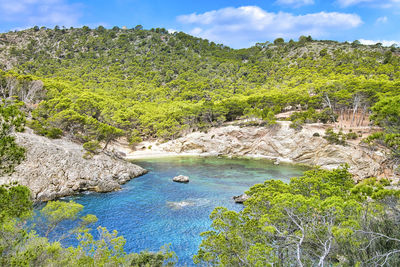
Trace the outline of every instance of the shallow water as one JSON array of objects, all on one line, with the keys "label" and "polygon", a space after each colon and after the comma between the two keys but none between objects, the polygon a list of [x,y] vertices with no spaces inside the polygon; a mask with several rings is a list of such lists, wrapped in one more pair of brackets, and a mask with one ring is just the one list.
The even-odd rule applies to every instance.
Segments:
[{"label": "shallow water", "polygon": [[[73,200],[85,206],[85,214],[89,213],[98,216],[98,225],[117,230],[126,240],[125,251],[130,252],[138,252],[145,249],[156,252],[164,244],[171,243],[171,249],[176,252],[179,259],[178,265],[193,265],[192,259],[201,241],[200,233],[209,229],[211,222],[209,215],[215,207],[222,206],[238,211],[242,209],[242,205],[233,203],[232,196],[241,194],[254,184],[263,182],[268,179],[279,179],[288,182],[290,177],[300,175],[306,168],[292,165],[282,164],[278,166],[267,160],[255,159],[232,159],[208,157],[175,157],[158,159],[134,160],[135,163],[149,170],[148,174],[137,178],[124,185],[120,191],[103,194],[96,193],[84,194],[67,198]],[[190,182],[186,184],[172,182],[173,177],[180,174],[190,176]]]}]

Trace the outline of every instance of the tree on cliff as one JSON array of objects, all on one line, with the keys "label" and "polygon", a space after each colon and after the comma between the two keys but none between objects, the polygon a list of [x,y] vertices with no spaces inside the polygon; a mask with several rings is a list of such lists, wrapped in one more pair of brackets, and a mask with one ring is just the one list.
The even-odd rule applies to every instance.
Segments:
[{"label": "tree on cliff", "polygon": [[3,102],[0,106],[0,176],[2,175],[11,173],[16,165],[20,163],[24,157],[25,153],[25,148],[18,146],[15,142],[15,137],[11,135],[13,131],[22,131],[24,126],[25,118],[24,114],[14,105],[10,105]]}]

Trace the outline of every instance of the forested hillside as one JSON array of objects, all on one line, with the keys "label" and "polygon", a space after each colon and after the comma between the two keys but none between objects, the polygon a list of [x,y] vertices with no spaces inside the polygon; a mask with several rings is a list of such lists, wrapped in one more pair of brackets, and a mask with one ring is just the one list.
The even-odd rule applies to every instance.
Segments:
[{"label": "forested hillside", "polygon": [[[148,138],[173,139],[189,131],[203,129],[243,117],[261,117],[267,124],[274,123],[275,115],[285,110],[310,111],[291,118],[298,124],[308,121],[329,121],[345,114],[353,115],[352,125],[359,124],[361,119],[354,119],[354,113],[366,118],[372,112],[374,123],[386,127],[387,133],[375,136],[370,141],[380,139],[397,151],[399,140],[400,49],[395,47],[384,47],[380,44],[365,46],[356,41],[352,43],[341,43],[333,41],[316,41],[309,37],[301,36],[298,41],[277,39],[272,43],[260,43],[250,48],[237,50],[182,33],[169,33],[164,29],[143,30],[140,25],[132,29],[83,28],[59,29],[34,28],[21,31],[0,34],[1,94],[6,98],[16,95],[27,104],[27,108],[34,109],[30,126],[41,134],[54,137],[64,134],[95,147],[97,141],[106,143],[120,136],[126,136],[132,144]],[[321,110],[320,116],[309,117],[315,114],[314,110]]]},{"label": "forested hillside", "polygon": [[[241,118],[259,118],[250,123],[268,127],[275,123],[276,115],[285,111],[295,111],[289,118],[295,130],[308,122],[330,122],[346,117],[352,127],[362,124],[366,117],[382,129],[364,140],[368,145],[382,144],[391,149],[394,161],[400,162],[400,48],[380,45],[365,46],[356,41],[349,43],[314,40],[310,37],[301,36],[298,41],[277,39],[272,43],[260,43],[251,48],[236,50],[182,33],[169,33],[164,29],[145,30],[139,25],[133,29],[105,28],[37,28],[0,34],[0,174],[10,174],[24,157],[25,150],[17,145],[11,133],[22,130],[27,113],[27,124],[39,134],[56,139],[63,135],[82,143],[89,155],[107,146],[110,141],[123,136],[133,144],[145,139],[172,139],[195,130],[202,130]],[[331,171],[314,169],[288,183],[272,180],[253,186],[247,193],[249,197],[242,211],[236,212],[217,207],[211,215],[213,229],[202,234],[204,238],[194,259],[198,264],[230,266],[326,266],[398,266],[400,234],[399,193],[388,180],[372,178],[355,184],[346,166]],[[157,253],[126,254],[123,250],[125,239],[98,227],[99,239],[94,239],[89,228],[97,219],[94,215],[80,216],[83,206],[72,202],[50,202],[41,210],[43,237],[30,229],[33,208],[28,189],[22,186],[2,185],[0,191],[0,264],[6,266],[40,265],[50,266],[81,265],[157,266],[174,264],[176,257],[167,247]],[[64,221],[76,220],[80,225],[52,241],[48,238]],[[325,138],[334,144],[345,145],[345,135],[328,128]],[[79,247],[64,248],[59,241],[69,236],[78,237]]]}]

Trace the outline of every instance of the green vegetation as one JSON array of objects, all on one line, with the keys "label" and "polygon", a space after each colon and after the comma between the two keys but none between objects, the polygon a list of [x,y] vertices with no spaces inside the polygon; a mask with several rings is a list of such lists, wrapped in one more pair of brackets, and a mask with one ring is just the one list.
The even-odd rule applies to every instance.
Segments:
[{"label": "green vegetation", "polygon": [[340,131],[337,133],[334,132],[333,128],[330,128],[326,129],[324,138],[331,144],[341,145],[345,146],[346,144],[347,135]]},{"label": "green vegetation", "polygon": [[19,164],[24,157],[25,153],[25,148],[18,146],[15,142],[15,137],[10,134],[14,131],[23,131],[24,126],[25,118],[24,114],[19,110],[17,106],[6,102],[0,104],[0,176],[13,172],[15,166]]},{"label": "green vegetation", "polygon": [[[59,201],[48,202],[40,213],[40,222],[33,215],[33,206],[29,189],[23,185],[0,185],[0,266],[153,266],[174,265],[177,256],[166,247],[155,253],[144,251],[145,252],[127,254],[124,250],[125,239],[117,234],[116,230],[111,233],[105,228],[98,227],[99,238],[95,239],[91,233],[89,226],[96,222],[97,218],[93,215],[79,216],[84,207],[72,201],[68,203]],[[0,108],[0,132],[1,136],[0,147],[1,156],[0,165],[0,175],[13,173],[14,167],[24,158],[25,150],[16,144],[14,137],[10,135],[14,130],[23,131],[24,115],[16,105],[2,104]],[[65,248],[61,245],[60,240],[74,236],[79,240],[79,246]],[[62,231],[62,235],[57,236],[57,231],[65,221],[75,222],[76,227],[67,231]],[[34,223],[27,223],[32,219]]]},{"label": "green vegetation", "polygon": [[[247,49],[236,50],[182,33],[169,33],[164,29],[145,30],[139,25],[133,29],[105,28],[53,29],[39,28],[0,34],[0,98],[5,101],[0,105],[0,172],[10,174],[23,157],[24,151],[16,145],[10,132],[21,129],[25,120],[20,110],[27,111],[31,115],[28,125],[39,134],[54,138],[64,135],[84,144],[88,157],[107,147],[111,141],[124,136],[133,145],[144,139],[173,139],[191,131],[202,130],[241,118],[263,120],[263,126],[276,124],[275,114],[286,111],[296,111],[290,118],[293,128],[300,129],[307,122],[332,122],[345,118],[350,121],[350,127],[361,125],[369,114],[373,123],[382,127],[382,131],[372,135],[364,141],[372,145],[383,145],[391,149],[394,161],[400,161],[400,49],[395,47],[365,46],[356,41],[351,44],[331,41],[317,41],[302,35],[297,42],[280,38],[271,43],[259,43]],[[399,191],[386,189],[387,180],[369,179],[355,185],[345,167],[334,171],[315,170],[306,172],[303,177],[293,178],[289,184],[274,180],[252,187],[248,193],[251,197],[245,204],[245,209],[239,213],[218,207],[211,215],[214,230],[203,233],[204,239],[194,260],[202,264],[229,266],[395,266],[399,265],[400,228]],[[100,239],[95,240],[88,228],[97,219],[93,216],[78,216],[83,207],[75,203],[49,202],[42,212],[44,237],[25,227],[33,211],[28,189],[18,185],[0,187],[0,264],[5,266],[70,265],[96,266],[110,265],[159,266],[163,264],[173,264],[174,254],[166,248],[157,253],[126,254],[123,250],[124,239],[99,227]],[[64,220],[79,221],[78,227],[65,233],[81,240],[77,248],[63,248],[59,242],[47,239]],[[346,145],[346,140],[358,137],[353,133],[346,134],[328,129],[324,137],[333,144]],[[18,108],[10,102],[20,103]]]},{"label": "green vegetation", "polygon": [[399,91],[397,91],[397,95],[391,96],[382,95],[379,102],[373,107],[374,114],[373,112],[372,118],[376,123],[384,128],[384,132],[375,134],[370,137],[366,142],[378,141],[390,148],[395,159],[398,163],[400,160],[400,98]]},{"label": "green vegetation", "polygon": [[203,240],[194,261],[203,265],[223,266],[399,266],[400,224],[398,220],[399,212],[400,191],[384,189],[390,183],[386,180],[377,181],[374,177],[355,185],[346,168],[340,168],[332,171],[316,170],[305,172],[303,177],[292,178],[289,184],[274,180],[267,181],[263,184],[253,186],[247,193],[251,198],[245,202],[245,209],[239,213],[221,207],[214,210],[211,215],[213,230],[202,233]]},{"label": "green vegetation", "polygon": [[[39,234],[34,230],[27,227],[27,220],[32,219],[33,209],[29,191],[25,186],[17,185],[13,186],[0,186],[0,266],[7,266],[173,266],[176,260],[175,254],[169,250],[168,245],[155,253],[146,251],[128,254],[124,250],[125,239],[115,231],[110,232],[104,227],[97,227],[99,238],[95,239],[91,233],[89,226],[97,221],[96,215],[88,215],[79,217],[79,213],[83,210],[83,206],[77,203],[56,201],[47,203],[40,213],[40,221],[35,220],[36,228],[43,234]],[[79,246],[66,248],[61,245],[60,241],[72,235],[79,240]],[[63,231],[62,235],[57,236],[56,232],[59,226],[67,221],[73,221],[76,227],[67,231]]]},{"label": "green vegetation", "polygon": [[325,109],[319,112],[317,112],[314,108],[310,108],[306,111],[302,112],[297,112],[293,113],[290,117],[291,122],[293,123],[289,127],[296,129],[301,129],[301,126],[306,123],[312,123],[321,122],[323,123],[336,122],[338,116],[329,108],[325,108]]},{"label": "green vegetation", "polygon": [[[145,30],[141,27],[122,29],[115,27],[111,29],[82,27],[66,29],[35,29],[0,34],[0,67],[5,71],[0,73],[1,87],[7,97],[16,96],[34,110],[29,124],[37,133],[55,138],[63,134],[83,143],[96,140],[106,147],[109,142],[124,135],[133,144],[149,138],[174,139],[187,132],[201,130],[240,118],[260,118],[268,124],[274,124],[276,114],[286,110],[299,110],[301,114],[292,116],[293,127],[299,129],[303,123],[310,121],[330,122],[345,117],[351,120],[352,127],[361,124],[368,115],[371,108],[377,113],[376,122],[383,125],[379,118],[384,109],[374,106],[378,102],[382,105],[388,105],[382,100],[390,96],[395,99],[399,92],[400,62],[397,48],[314,40],[309,36],[301,36],[298,42],[291,40],[287,43],[280,37],[273,42],[260,43],[250,48],[237,50],[182,33],[169,33],[164,29]],[[10,90],[12,83],[17,90]]]}]

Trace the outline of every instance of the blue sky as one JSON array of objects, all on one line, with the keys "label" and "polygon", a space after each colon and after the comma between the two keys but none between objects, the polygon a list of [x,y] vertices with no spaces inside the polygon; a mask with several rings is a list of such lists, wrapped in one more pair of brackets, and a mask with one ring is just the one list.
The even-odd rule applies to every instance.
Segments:
[{"label": "blue sky", "polygon": [[262,0],[208,0],[188,1],[176,0],[170,1],[152,0],[0,0],[0,32],[27,28],[37,25],[51,28],[56,25],[70,27],[79,27],[85,25],[93,28],[102,25],[108,28],[115,26],[131,28],[141,23],[146,29],[161,27],[171,30],[183,31],[190,34],[204,38],[236,48],[248,47],[258,42],[272,41],[279,36],[287,40],[296,39],[301,35],[310,35],[315,39],[325,39],[343,41],[359,40],[363,43],[372,44],[378,42],[388,45],[395,43],[400,45],[400,0],[334,0],[330,1],[314,0],[274,0],[270,1]]}]

